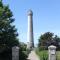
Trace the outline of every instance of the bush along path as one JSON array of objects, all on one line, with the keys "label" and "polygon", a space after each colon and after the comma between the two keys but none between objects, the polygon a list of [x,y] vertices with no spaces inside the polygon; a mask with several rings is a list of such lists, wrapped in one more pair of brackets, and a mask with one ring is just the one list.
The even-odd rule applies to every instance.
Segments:
[{"label": "bush along path", "polygon": [[28,60],[40,60],[38,56],[37,55],[34,50],[32,51],[31,52],[28,57]]}]

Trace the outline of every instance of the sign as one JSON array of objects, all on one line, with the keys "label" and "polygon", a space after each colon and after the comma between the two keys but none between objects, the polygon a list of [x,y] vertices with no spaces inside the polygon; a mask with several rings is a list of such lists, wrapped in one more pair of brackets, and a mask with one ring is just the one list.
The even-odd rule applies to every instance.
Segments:
[{"label": "sign", "polygon": [[55,54],[55,50],[51,50],[50,54],[51,52],[51,54]]}]

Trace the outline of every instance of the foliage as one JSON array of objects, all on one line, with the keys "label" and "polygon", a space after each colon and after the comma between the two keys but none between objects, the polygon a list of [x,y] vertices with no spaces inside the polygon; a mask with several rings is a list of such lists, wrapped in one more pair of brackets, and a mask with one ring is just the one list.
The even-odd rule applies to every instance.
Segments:
[{"label": "foliage", "polygon": [[[37,47],[36,49],[36,53],[40,58],[40,60],[48,60],[48,50],[42,50],[40,51]],[[56,60],[60,60],[60,51],[56,51]]]},{"label": "foliage", "polygon": [[3,5],[2,1],[0,1],[0,46],[3,45],[7,46],[8,48],[12,48],[11,47],[19,44],[19,42],[17,38],[18,34],[16,29],[14,25],[11,24],[14,22],[13,16],[12,18],[13,15],[11,11],[8,6]]},{"label": "foliage", "polygon": [[[19,55],[20,53],[19,58],[19,60],[23,59],[21,60],[27,60],[28,55],[27,54],[27,49],[26,51],[27,45],[25,43],[21,42],[20,41],[20,45],[18,46],[20,46],[20,50]],[[21,53],[22,53],[22,54],[21,55]]]},{"label": "foliage", "polygon": [[40,60],[48,60],[48,52],[45,50],[42,51],[36,50],[36,54],[40,57]]},{"label": "foliage", "polygon": [[26,53],[23,53],[25,52],[20,49],[19,52],[20,50],[19,55],[19,60],[27,60],[27,56],[28,57]]},{"label": "foliage", "polygon": [[[46,50],[39,51],[37,48],[36,53],[40,58],[40,60],[48,60],[48,51]],[[56,51],[56,60],[60,60],[60,51]]]},{"label": "foliage", "polygon": [[22,51],[26,51],[27,45],[25,43],[21,42],[20,43],[20,49],[21,47]]},{"label": "foliage", "polygon": [[47,32],[43,34],[43,36],[42,34],[38,40],[39,41],[38,46],[40,50],[45,49],[45,50],[48,49],[48,46],[52,45],[52,44],[56,46],[58,51],[60,48],[59,41],[60,43],[60,38],[56,35],[53,34],[55,33]]},{"label": "foliage", "polygon": [[[15,46],[19,46],[20,42],[19,44],[19,41],[17,37],[18,35],[17,30],[13,24],[11,23],[13,23],[15,19],[14,20],[13,15],[10,9],[9,10],[9,6],[3,4],[2,0],[0,0],[0,59],[3,60],[12,60],[12,47]],[[20,60],[22,60],[26,59],[26,56],[20,48],[20,53],[21,51],[20,55]],[[24,58],[21,59],[22,56]]]}]

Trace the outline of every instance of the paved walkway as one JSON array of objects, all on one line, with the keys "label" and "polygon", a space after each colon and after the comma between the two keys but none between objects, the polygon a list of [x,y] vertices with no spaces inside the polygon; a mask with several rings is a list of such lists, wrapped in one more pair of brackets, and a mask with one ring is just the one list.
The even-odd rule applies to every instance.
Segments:
[{"label": "paved walkway", "polygon": [[31,51],[31,52],[28,57],[29,60],[40,60],[38,56],[36,55],[35,51]]}]

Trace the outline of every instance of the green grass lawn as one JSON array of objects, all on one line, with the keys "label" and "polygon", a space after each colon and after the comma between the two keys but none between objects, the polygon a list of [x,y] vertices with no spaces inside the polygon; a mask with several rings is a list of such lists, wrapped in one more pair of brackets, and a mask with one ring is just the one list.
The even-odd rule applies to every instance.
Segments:
[{"label": "green grass lawn", "polygon": [[[48,60],[48,51],[46,50],[40,51],[36,50],[37,55],[39,56],[40,60]],[[56,52],[57,60],[60,60],[60,51],[58,51]]]},{"label": "green grass lawn", "polygon": [[60,60],[60,51],[57,51],[56,56],[57,54],[57,60]]},{"label": "green grass lawn", "polygon": [[39,56],[40,60],[47,60],[48,58],[48,53],[45,49],[45,51],[36,51],[37,55]]}]

